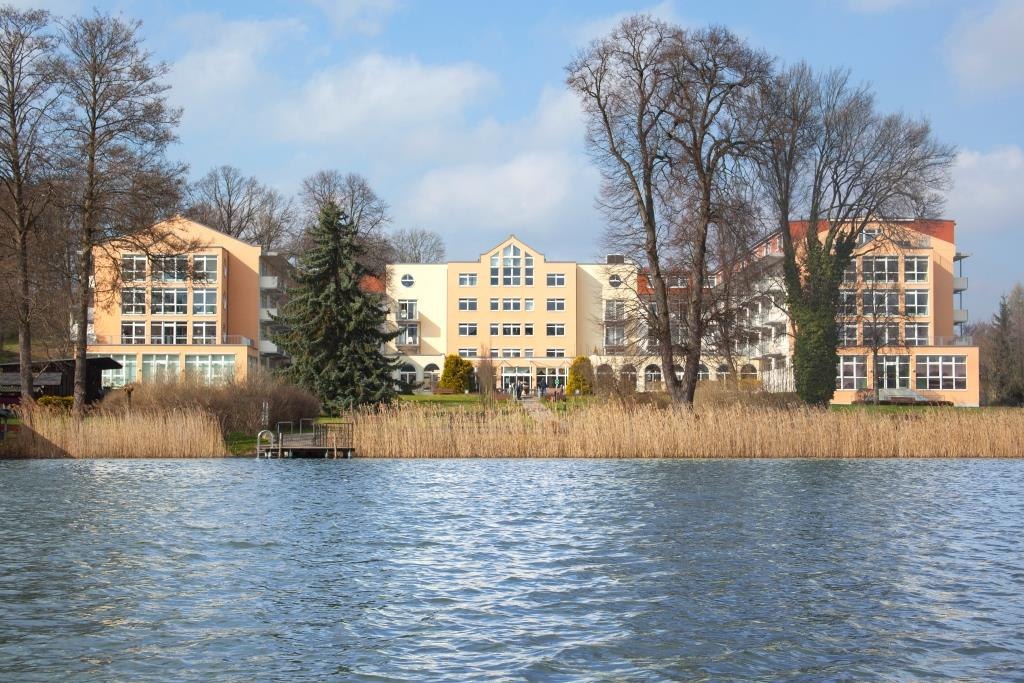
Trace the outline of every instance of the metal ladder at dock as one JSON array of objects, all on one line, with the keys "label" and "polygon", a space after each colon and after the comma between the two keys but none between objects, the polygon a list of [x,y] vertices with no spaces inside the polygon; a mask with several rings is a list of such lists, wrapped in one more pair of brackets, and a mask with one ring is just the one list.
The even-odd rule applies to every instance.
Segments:
[{"label": "metal ladder at dock", "polygon": [[351,422],[328,424],[319,424],[311,419],[304,419],[299,422],[299,430],[295,433],[292,422],[281,422],[276,425],[276,432],[265,428],[257,434],[256,457],[275,458],[350,458],[354,453],[353,434],[354,430]]}]

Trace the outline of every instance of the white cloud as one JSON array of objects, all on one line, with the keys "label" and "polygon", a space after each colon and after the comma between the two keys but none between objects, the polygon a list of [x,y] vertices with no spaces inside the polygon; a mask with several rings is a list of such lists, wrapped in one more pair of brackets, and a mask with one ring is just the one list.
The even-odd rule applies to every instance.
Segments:
[{"label": "white cloud", "polygon": [[398,0],[309,0],[324,12],[337,33],[359,33],[367,35],[376,35],[381,31],[387,18],[398,8]]},{"label": "white cloud", "polygon": [[371,54],[352,63],[327,69],[314,74],[301,88],[294,98],[289,98],[277,106],[277,116],[280,121],[279,135],[284,139],[323,142],[337,141],[346,136],[401,136],[407,132],[406,127],[423,128],[439,121],[458,117],[465,107],[494,84],[494,76],[474,63],[461,63],[436,66],[424,64],[413,58],[397,58]]},{"label": "white cloud", "polygon": [[951,35],[949,42],[950,55],[949,62],[955,78],[967,90],[990,91],[1024,84],[1024,38],[1024,0],[999,0],[988,13],[978,13],[965,17]]},{"label": "white cloud", "polygon": [[608,34],[624,19],[630,16],[641,14],[647,14],[657,19],[671,23],[679,23],[679,19],[676,13],[673,0],[665,0],[660,3],[647,8],[642,8],[635,11],[622,12],[592,20],[577,28],[573,33],[573,38],[576,43],[581,45]]},{"label": "white cloud", "polygon": [[960,227],[975,232],[995,233],[1019,230],[1021,224],[1020,199],[1024,181],[1024,150],[1016,145],[1008,145],[985,152],[964,149],[957,156],[953,171],[954,187],[950,194],[947,205],[947,215],[955,219]]},{"label": "white cloud", "polygon": [[182,20],[180,28],[195,41],[196,47],[187,52],[173,64],[171,73],[172,95],[175,104],[185,107],[186,124],[193,119],[204,121],[236,119],[258,95],[259,91],[271,85],[273,72],[263,64],[271,52],[305,33],[305,27],[298,20],[224,21],[212,15],[191,15]]}]

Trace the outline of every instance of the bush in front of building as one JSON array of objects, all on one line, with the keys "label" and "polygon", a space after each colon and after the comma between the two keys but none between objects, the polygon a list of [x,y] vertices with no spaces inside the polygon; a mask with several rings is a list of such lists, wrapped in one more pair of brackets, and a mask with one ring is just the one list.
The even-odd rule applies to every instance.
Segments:
[{"label": "bush in front of building", "polygon": [[455,354],[446,356],[442,374],[438,382],[438,388],[453,392],[460,393],[469,390],[472,386],[473,367],[471,362]]},{"label": "bush in front of building", "polygon": [[579,356],[574,359],[569,369],[566,391],[567,395],[589,395],[593,393],[595,379],[593,366],[589,358],[585,356]]},{"label": "bush in front of building", "polygon": [[73,408],[74,402],[73,396],[57,396],[47,395],[39,398],[36,402],[38,406],[45,408],[50,408],[69,411]]}]

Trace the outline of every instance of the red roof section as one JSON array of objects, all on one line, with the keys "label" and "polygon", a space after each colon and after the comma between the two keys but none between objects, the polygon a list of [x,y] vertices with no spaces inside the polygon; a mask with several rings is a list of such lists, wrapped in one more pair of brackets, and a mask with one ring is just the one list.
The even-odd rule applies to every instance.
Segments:
[{"label": "red roof section", "polygon": [[364,275],[360,283],[360,289],[367,293],[383,294],[385,291],[385,284],[382,279],[372,275]]}]

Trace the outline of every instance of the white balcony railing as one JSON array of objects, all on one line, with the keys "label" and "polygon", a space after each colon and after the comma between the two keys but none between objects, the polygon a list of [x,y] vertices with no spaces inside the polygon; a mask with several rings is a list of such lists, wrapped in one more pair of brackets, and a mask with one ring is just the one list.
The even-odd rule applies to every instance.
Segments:
[{"label": "white balcony railing", "polygon": [[266,290],[278,290],[280,282],[278,276],[268,275],[260,275],[260,288]]},{"label": "white balcony railing", "polygon": [[262,307],[260,310],[260,320],[263,322],[268,322],[272,321],[273,317],[278,316],[278,308],[274,307]]},{"label": "white balcony railing", "polygon": [[968,277],[953,277],[953,290],[955,293],[965,291],[968,289]]},{"label": "white balcony railing", "polygon": [[953,323],[958,324],[967,323],[969,318],[967,309],[953,309]]},{"label": "white balcony railing", "polygon": [[259,344],[259,350],[261,354],[278,355],[281,353],[279,346],[270,340],[262,339]]}]

